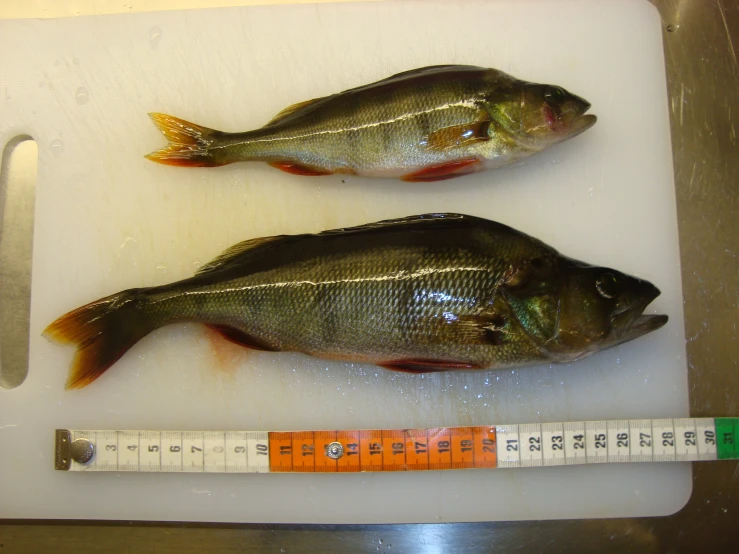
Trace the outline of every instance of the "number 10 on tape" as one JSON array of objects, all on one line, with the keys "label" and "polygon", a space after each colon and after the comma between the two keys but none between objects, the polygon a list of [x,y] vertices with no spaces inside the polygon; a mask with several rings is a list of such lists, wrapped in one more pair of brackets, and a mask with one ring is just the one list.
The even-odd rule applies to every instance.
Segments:
[{"label": "number 10 on tape", "polygon": [[739,433],[739,418],[681,418],[675,419],[591,421],[579,422],[417,429],[271,432],[259,431],[166,431],[56,430],[56,469],[73,471],[258,473],[315,472],[408,471],[509,467],[530,467],[619,462],[697,461],[739,458],[735,439]]}]

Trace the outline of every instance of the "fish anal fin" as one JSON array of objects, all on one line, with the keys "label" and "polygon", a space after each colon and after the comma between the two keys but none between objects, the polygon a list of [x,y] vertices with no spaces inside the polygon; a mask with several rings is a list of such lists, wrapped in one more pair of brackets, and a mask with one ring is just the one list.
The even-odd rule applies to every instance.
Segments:
[{"label": "fish anal fin", "polygon": [[461,370],[473,370],[482,369],[481,366],[466,362],[456,362],[435,360],[415,359],[404,359],[385,362],[378,364],[379,366],[389,370],[418,374],[422,373]]},{"label": "fish anal fin", "polygon": [[430,133],[426,139],[426,145],[428,149],[435,150],[447,150],[471,144],[471,143],[491,140],[488,133],[491,122],[490,120],[482,120],[460,125],[445,127]]},{"label": "fish anal fin", "polygon": [[276,114],[265,126],[270,126],[280,122],[289,116],[294,114],[303,109],[324,99],[322,98],[317,98],[299,102],[291,105],[285,108]]},{"label": "fish anal fin", "polygon": [[445,180],[477,172],[482,168],[482,163],[480,159],[476,158],[463,158],[465,159],[456,160],[426,167],[416,172],[403,176],[402,180],[408,182],[432,182]]},{"label": "fish anal fin", "polygon": [[327,171],[313,168],[300,164],[284,161],[274,161],[267,164],[282,171],[296,175],[307,176],[314,176],[329,175],[333,173],[332,171]]},{"label": "fish anal fin", "polygon": [[207,324],[206,326],[210,329],[220,334],[222,337],[231,342],[245,347],[250,349],[264,351],[276,351],[276,349],[268,345],[264,342],[236,328],[227,325]]}]

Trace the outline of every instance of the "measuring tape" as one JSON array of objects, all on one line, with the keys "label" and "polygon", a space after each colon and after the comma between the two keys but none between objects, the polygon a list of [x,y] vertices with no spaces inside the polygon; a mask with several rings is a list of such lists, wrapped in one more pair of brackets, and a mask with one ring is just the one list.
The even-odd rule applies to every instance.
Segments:
[{"label": "measuring tape", "polygon": [[531,467],[620,462],[658,462],[739,459],[739,450],[735,440],[739,435],[739,418],[680,418],[676,419],[622,420],[418,429],[272,432],[258,431],[135,431],[113,430],[56,430],[55,465],[57,470],[78,471],[150,472],[276,473],[292,472],[329,473],[376,471],[405,471],[480,468]]}]

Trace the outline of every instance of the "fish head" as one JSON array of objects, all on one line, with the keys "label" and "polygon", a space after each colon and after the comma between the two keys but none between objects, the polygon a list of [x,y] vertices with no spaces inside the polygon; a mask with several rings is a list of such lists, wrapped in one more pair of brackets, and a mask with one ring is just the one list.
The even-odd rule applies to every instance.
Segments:
[{"label": "fish head", "polygon": [[565,258],[557,314],[556,331],[544,347],[553,359],[560,361],[573,361],[587,356],[595,352],[633,340],[665,325],[668,319],[667,315],[644,315],[644,311],[651,302],[660,295],[659,289],[650,282],[608,268],[596,267]]},{"label": "fish head", "polygon": [[551,145],[568,139],[578,135],[593,126],[597,120],[597,116],[586,113],[592,105],[584,99],[558,86],[528,83],[524,83],[521,88],[520,96],[518,100],[519,116],[518,140],[528,145],[535,150],[542,150]]},{"label": "fish head", "polygon": [[502,296],[528,343],[534,343],[546,359],[559,362],[572,362],[604,349],[635,339],[663,326],[668,318],[664,315],[643,315],[644,310],[661,292],[647,281],[607,268],[593,266],[552,253],[512,265],[501,287]]}]

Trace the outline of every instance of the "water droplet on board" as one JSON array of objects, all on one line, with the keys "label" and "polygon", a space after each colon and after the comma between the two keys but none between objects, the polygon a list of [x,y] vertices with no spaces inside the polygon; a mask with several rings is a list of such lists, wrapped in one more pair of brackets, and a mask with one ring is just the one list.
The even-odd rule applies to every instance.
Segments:
[{"label": "water droplet on board", "polygon": [[161,39],[162,31],[160,27],[156,26],[150,29],[149,34],[150,44],[152,49],[156,49]]},{"label": "water droplet on board", "polygon": [[89,95],[87,89],[84,87],[79,87],[75,94],[75,99],[77,103],[81,105],[86,104],[89,100]]},{"label": "water droplet on board", "polygon": [[50,143],[50,148],[53,154],[57,155],[57,156],[63,153],[64,149],[64,145],[62,141],[58,139],[56,139]]}]

